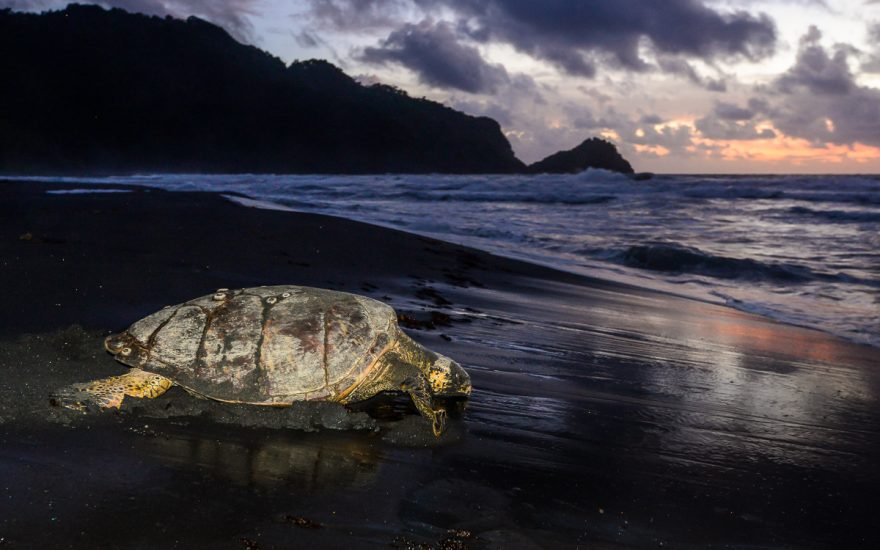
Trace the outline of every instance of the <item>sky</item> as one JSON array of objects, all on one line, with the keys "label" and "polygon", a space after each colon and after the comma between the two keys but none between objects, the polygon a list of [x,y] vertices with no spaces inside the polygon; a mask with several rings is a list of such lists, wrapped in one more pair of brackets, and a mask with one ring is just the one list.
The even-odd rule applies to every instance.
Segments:
[{"label": "sky", "polygon": [[[520,159],[530,163],[559,150],[570,149],[589,136],[602,136],[614,142],[638,171],[689,173],[880,173],[880,0],[233,0],[106,0],[94,3],[148,14],[201,17],[224,27],[234,38],[261,48],[287,62],[313,58],[328,59],[365,84],[380,82],[400,87],[414,97],[427,97],[473,115],[487,115],[498,121]],[[63,8],[64,0],[0,0],[0,7],[31,11]]]}]

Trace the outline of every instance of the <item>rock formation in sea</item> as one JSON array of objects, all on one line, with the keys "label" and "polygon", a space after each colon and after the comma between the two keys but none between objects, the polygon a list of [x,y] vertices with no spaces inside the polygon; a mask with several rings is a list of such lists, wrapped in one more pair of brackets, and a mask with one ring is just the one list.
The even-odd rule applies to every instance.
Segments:
[{"label": "rock formation in sea", "polygon": [[558,152],[528,166],[528,171],[534,173],[575,173],[591,168],[602,169],[630,174],[634,172],[629,162],[621,156],[614,144],[599,138],[589,138],[576,147],[570,150]]}]

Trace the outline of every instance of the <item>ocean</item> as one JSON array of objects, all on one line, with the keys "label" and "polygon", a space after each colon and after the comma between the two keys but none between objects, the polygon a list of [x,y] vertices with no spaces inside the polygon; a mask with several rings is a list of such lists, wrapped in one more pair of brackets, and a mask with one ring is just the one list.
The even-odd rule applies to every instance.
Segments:
[{"label": "ocean", "polygon": [[324,175],[150,175],[92,178],[15,178],[84,184],[82,189],[53,192],[90,192],[89,184],[146,185],[172,191],[215,191],[248,206],[328,214],[395,228],[583,274],[722,303],[789,323],[826,331],[856,342],[880,346],[880,176],[795,176],[659,175],[646,182],[603,171],[589,171],[574,175],[493,175],[489,176],[421,175],[328,176]]}]

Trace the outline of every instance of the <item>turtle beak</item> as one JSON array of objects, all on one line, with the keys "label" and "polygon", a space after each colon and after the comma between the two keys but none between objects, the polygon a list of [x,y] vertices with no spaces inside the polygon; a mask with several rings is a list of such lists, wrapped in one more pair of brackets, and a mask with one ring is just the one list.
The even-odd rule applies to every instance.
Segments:
[{"label": "turtle beak", "polygon": [[118,355],[122,349],[124,349],[127,343],[125,338],[126,334],[124,333],[109,335],[104,341],[105,350],[114,355]]},{"label": "turtle beak", "polygon": [[466,397],[471,395],[472,387],[469,375],[459,363],[451,361],[450,368],[451,387],[456,395]]}]

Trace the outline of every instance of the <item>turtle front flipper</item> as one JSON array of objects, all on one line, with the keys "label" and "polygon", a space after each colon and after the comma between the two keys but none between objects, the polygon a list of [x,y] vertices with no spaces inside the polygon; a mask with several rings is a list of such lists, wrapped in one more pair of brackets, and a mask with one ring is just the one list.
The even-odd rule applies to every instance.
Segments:
[{"label": "turtle front flipper", "polygon": [[160,396],[173,385],[172,381],[162,376],[137,369],[131,369],[128,373],[83,383],[78,383],[59,389],[51,398],[51,403],[72,409],[84,411],[95,407],[100,409],[119,408],[125,396],[144,398],[154,398]]},{"label": "turtle front flipper", "polygon": [[434,407],[433,398],[429,390],[427,381],[421,376],[407,378],[401,385],[400,389],[408,393],[412,401],[423,417],[427,418],[431,423],[434,436],[439,437],[445,429],[447,421],[446,409]]}]

